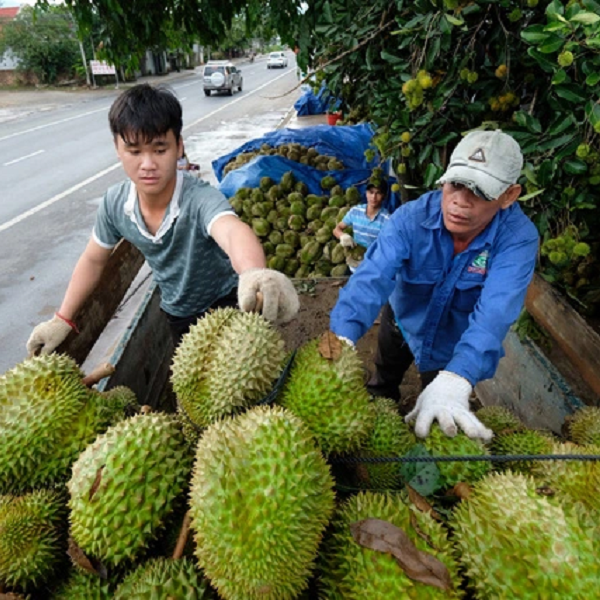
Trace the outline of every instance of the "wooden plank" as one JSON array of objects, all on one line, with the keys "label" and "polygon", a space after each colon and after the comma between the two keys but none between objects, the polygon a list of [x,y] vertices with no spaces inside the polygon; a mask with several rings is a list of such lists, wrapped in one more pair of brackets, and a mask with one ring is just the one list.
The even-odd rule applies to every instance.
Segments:
[{"label": "wooden plank", "polygon": [[562,295],[537,274],[529,288],[526,298],[525,307],[534,319],[549,333],[572,363],[582,378],[600,398],[600,337],[567,302]]},{"label": "wooden plank", "polygon": [[128,242],[123,240],[115,248],[104,271],[101,279],[95,291],[80,310],[76,320],[80,330],[79,334],[72,332],[56,351],[70,355],[78,364],[82,364],[97,339],[119,306],[124,296],[144,261],[142,254]]}]

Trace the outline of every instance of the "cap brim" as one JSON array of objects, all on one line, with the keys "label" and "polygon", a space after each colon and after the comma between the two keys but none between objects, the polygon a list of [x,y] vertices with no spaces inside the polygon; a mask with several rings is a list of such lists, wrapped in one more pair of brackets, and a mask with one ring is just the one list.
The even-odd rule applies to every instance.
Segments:
[{"label": "cap brim", "polygon": [[464,185],[479,196],[487,200],[496,200],[511,186],[482,171],[466,166],[455,165],[449,168],[436,183],[442,184],[448,182],[460,183]]}]

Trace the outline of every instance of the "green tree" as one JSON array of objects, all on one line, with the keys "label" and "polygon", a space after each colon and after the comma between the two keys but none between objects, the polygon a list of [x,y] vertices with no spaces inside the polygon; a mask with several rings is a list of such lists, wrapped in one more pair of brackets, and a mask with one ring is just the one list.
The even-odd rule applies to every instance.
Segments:
[{"label": "green tree", "polygon": [[14,20],[5,24],[0,35],[0,53],[4,54],[9,48],[19,60],[18,71],[30,71],[36,74],[43,83],[54,83],[59,75],[72,76],[76,66],[82,64],[75,32],[76,27],[67,10],[60,6],[49,7],[45,10],[35,9],[26,5]]}]

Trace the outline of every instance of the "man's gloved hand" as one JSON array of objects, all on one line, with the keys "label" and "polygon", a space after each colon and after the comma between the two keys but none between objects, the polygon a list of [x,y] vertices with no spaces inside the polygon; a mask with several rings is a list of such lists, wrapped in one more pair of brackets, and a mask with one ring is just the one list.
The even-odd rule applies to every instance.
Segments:
[{"label": "man's gloved hand", "polygon": [[52,319],[36,326],[30,336],[26,345],[29,357],[39,354],[48,354],[54,351],[66,338],[71,331],[76,329],[74,323],[60,317],[57,312]]},{"label": "man's gloved hand", "polygon": [[437,420],[442,431],[448,436],[452,437],[457,435],[459,426],[469,438],[478,438],[486,442],[490,441],[493,436],[493,432],[482,424],[469,409],[469,399],[472,389],[471,385],[465,378],[448,371],[441,371],[419,396],[415,407],[405,418],[406,423],[416,419],[415,432],[418,437],[424,438],[429,434],[432,421]]},{"label": "man's gloved hand", "polygon": [[284,323],[292,319],[297,313],[299,309],[299,301],[297,293],[291,280],[282,273],[274,270],[262,268],[254,268],[243,272],[239,277],[238,292],[238,303],[242,311],[251,311],[257,309],[257,293],[261,291],[263,299],[261,312],[264,318],[275,323]]},{"label": "man's gloved hand", "polygon": [[353,248],[357,245],[354,239],[351,235],[346,233],[342,233],[340,237],[340,242],[343,247],[348,248]]}]

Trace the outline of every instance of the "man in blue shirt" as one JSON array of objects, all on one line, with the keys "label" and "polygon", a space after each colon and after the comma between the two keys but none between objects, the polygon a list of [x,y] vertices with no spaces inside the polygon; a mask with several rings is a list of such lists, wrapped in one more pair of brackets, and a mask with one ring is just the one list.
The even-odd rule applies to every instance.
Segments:
[{"label": "man in blue shirt", "polygon": [[473,131],[459,143],[453,153],[447,170],[439,181],[443,185],[441,190],[425,194],[395,211],[366,255],[361,265],[343,289],[331,315],[331,330],[352,345],[367,332],[385,303],[379,333],[376,372],[368,385],[373,393],[399,399],[398,385],[414,359],[425,387],[406,421],[416,419],[415,433],[426,438],[434,419],[448,436],[456,435],[459,426],[470,437],[490,440],[493,434],[469,411],[469,397],[475,383],[493,376],[503,352],[502,342],[510,326],[519,315],[534,269],[538,246],[538,231],[516,203],[522,188],[517,183],[524,162],[519,146],[511,136],[498,131]]}]

